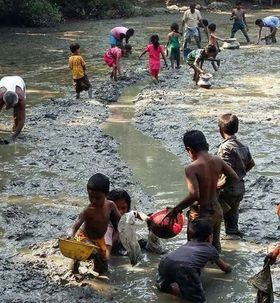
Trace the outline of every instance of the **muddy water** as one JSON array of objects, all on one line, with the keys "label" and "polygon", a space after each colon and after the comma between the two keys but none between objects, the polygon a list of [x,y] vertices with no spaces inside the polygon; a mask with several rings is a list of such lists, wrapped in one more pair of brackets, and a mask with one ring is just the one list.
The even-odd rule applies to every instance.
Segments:
[{"label": "muddy water", "polygon": [[[117,104],[109,105],[110,113],[109,119],[102,125],[102,129],[108,134],[114,137],[120,144],[118,151],[123,159],[133,171],[133,179],[141,183],[144,189],[154,197],[154,203],[149,207],[151,211],[167,206],[172,206],[181,199],[186,192],[186,187],[183,181],[183,167],[178,157],[168,151],[157,141],[135,129],[131,121],[134,114],[133,100],[144,85],[139,84],[124,91]],[[225,241],[223,248],[225,258],[234,264],[234,273],[226,275],[213,266],[207,267],[203,276],[208,302],[215,302],[217,298],[223,302],[252,302],[254,294],[248,287],[246,283],[248,276],[252,275],[252,268],[254,263],[251,259],[251,252],[261,250],[256,246],[238,241]],[[181,302],[177,298],[158,292],[154,285],[159,257],[150,254],[145,256],[143,263],[134,268],[127,264],[127,260],[119,258],[113,260],[114,269],[111,275],[111,281],[118,290],[114,295],[116,302],[162,302]],[[171,250],[185,242],[185,231],[180,236],[166,243],[166,247]],[[139,233],[144,233],[142,228]]]},{"label": "muddy water", "polygon": [[[0,63],[0,75],[13,74],[19,74],[27,81],[28,95],[28,113],[32,118],[32,105],[44,102],[50,98],[72,93],[71,80],[67,65],[69,43],[77,41],[82,45],[82,52],[88,64],[88,75],[95,81],[108,76],[101,59],[103,51],[107,48],[107,34],[112,27],[120,24],[120,20],[110,21],[90,22],[65,24],[59,28],[52,30],[1,29],[1,38],[3,45]],[[186,192],[183,177],[182,163],[173,154],[169,153],[157,142],[138,131],[130,124],[130,120],[133,115],[133,99],[142,86],[128,90],[115,107],[110,107],[111,117],[103,128],[121,143],[119,151],[121,155],[133,172],[133,178],[143,186],[145,190],[155,197],[151,210],[170,204],[174,205]],[[252,272],[251,268],[261,267],[261,257],[255,254],[260,248],[241,242],[226,242],[224,246],[225,250],[225,256],[235,264],[234,273],[226,276],[215,269],[208,268],[203,276],[209,302],[224,302],[231,302],[253,303],[252,294],[246,285],[246,279]],[[159,256],[147,255],[144,263],[132,269],[125,258],[114,260],[114,264],[119,266],[113,268],[112,283],[118,289],[113,294],[116,302],[178,302],[178,299],[158,293],[153,285]],[[140,50],[148,41],[149,34],[158,32],[163,42],[170,24],[175,20],[179,20],[182,15],[148,17],[146,18],[135,18],[121,21],[125,26],[136,28],[137,36],[130,41],[135,45],[135,52],[129,60],[124,62],[140,67],[145,65],[146,60],[138,61],[137,56]],[[29,174],[28,169],[22,171],[17,165],[19,157],[23,157],[28,151],[24,146],[12,145],[7,147],[0,146],[0,163],[5,172],[1,174],[1,187],[13,174]],[[230,30],[229,13],[203,14],[211,21],[215,21],[220,28],[218,32],[223,37],[228,37]],[[252,95],[251,90],[257,95],[262,96],[262,92],[255,83],[260,77],[247,79],[251,84],[251,89],[246,92],[248,97]],[[256,35],[257,31],[253,24],[254,19],[258,16],[264,16],[272,13],[264,11],[260,13],[248,15],[248,19],[252,29],[250,35]],[[259,166],[260,173],[274,174],[272,163],[266,162]],[[165,244],[168,249],[172,249],[185,241],[183,235]],[[1,114],[1,119],[6,125],[0,129],[8,130],[10,126],[10,113]],[[238,94],[232,89],[227,89],[225,84],[216,89],[226,94],[230,92],[233,98],[238,98]],[[49,171],[46,167],[45,171],[36,172],[38,178],[44,179],[45,175]],[[58,196],[50,197],[50,205],[60,202]],[[267,138],[273,137],[278,142],[279,138],[271,129]],[[66,174],[60,175],[62,182],[69,184]],[[266,140],[266,148],[262,153],[269,153],[269,140]],[[260,68],[264,65],[264,61],[260,60],[255,64]],[[240,54],[238,59],[245,60],[247,55]],[[19,197],[18,202],[24,204],[26,199]],[[254,56],[258,51],[258,47],[249,54]],[[29,133],[28,123],[24,134]],[[64,196],[63,203],[68,203],[68,199]],[[206,115],[206,111],[201,110],[201,116]],[[81,205],[84,202],[78,199],[77,204]],[[39,148],[34,142],[33,149]],[[140,226],[140,231],[144,233],[144,228]],[[227,109],[232,108],[229,101]],[[274,58],[269,58],[270,65]],[[243,39],[239,33],[237,37]],[[240,104],[244,101],[240,97]],[[198,105],[205,108],[205,104]],[[81,181],[79,187],[85,183]],[[261,153],[259,148],[257,152]]]}]

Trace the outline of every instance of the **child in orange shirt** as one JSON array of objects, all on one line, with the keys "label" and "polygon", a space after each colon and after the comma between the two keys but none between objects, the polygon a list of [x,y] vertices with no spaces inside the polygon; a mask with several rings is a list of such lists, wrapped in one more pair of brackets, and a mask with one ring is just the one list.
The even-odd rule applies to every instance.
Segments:
[{"label": "child in orange shirt", "polygon": [[80,92],[84,91],[88,91],[88,94],[89,98],[92,98],[92,88],[87,76],[85,73],[85,69],[86,69],[84,60],[80,54],[80,45],[76,43],[70,45],[70,50],[72,54],[69,59],[69,68],[71,69],[74,83],[76,92],[76,98],[79,99],[80,97]]}]

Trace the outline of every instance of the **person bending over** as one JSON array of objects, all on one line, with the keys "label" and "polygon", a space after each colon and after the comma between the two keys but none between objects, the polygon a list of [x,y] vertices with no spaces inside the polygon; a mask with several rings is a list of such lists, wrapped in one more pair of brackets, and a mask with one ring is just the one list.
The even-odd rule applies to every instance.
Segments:
[{"label": "person bending over", "polygon": [[159,265],[157,281],[156,285],[160,291],[178,295],[189,302],[201,303],[206,302],[205,294],[200,277],[201,271],[205,266],[207,262],[215,262],[221,270],[226,273],[230,273],[232,269],[231,265],[225,262],[219,257],[219,253],[212,245],[213,233],[213,229],[211,225],[207,220],[201,219],[197,219],[189,224],[189,233],[190,241],[164,256]]}]

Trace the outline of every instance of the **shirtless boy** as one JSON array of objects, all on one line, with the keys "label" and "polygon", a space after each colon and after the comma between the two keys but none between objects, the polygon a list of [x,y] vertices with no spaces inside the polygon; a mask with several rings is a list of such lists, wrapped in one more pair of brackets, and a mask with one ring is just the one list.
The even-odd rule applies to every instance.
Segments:
[{"label": "shirtless boy", "polygon": [[188,190],[188,195],[178,204],[173,208],[172,208],[167,216],[171,219],[170,221],[174,220],[179,212],[186,208],[191,206],[191,209],[189,213],[189,219],[191,221],[197,218],[205,218],[213,225],[213,246],[219,251],[221,251],[220,236],[220,229],[222,218],[222,210],[217,200],[217,185],[220,174],[223,174],[234,182],[238,181],[238,175],[219,157],[208,154],[209,146],[203,133],[197,130],[186,131],[183,139],[186,150],[192,161],[190,165],[185,168],[185,177]]},{"label": "shirtless boy", "polygon": [[242,3],[241,1],[237,1],[236,3],[236,7],[232,10],[231,20],[235,20],[234,21],[231,33],[231,38],[234,38],[235,34],[238,30],[241,30],[247,41],[248,44],[250,41],[249,37],[248,36],[248,27],[246,22],[245,15],[246,11],[242,8]]},{"label": "shirtless boy", "polygon": [[[92,176],[87,183],[87,190],[90,204],[85,208],[79,216],[77,221],[74,224],[72,228],[72,237],[76,237],[82,241],[88,242],[97,246],[99,251],[93,255],[94,263],[94,270],[100,274],[107,271],[108,267],[107,258],[107,251],[104,236],[107,230],[108,224],[111,220],[113,226],[117,226],[120,219],[120,214],[114,202],[107,200],[107,196],[109,192],[109,179],[102,174],[99,173]],[[78,273],[79,261],[74,261],[72,267],[72,273]],[[78,229],[82,226],[82,229]]]}]

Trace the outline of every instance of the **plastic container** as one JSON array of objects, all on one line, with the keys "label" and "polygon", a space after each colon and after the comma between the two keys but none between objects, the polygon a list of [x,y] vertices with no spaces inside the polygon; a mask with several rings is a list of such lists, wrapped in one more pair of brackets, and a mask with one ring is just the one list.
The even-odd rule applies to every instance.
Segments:
[{"label": "plastic container", "polygon": [[93,252],[93,251],[98,249],[98,247],[92,244],[87,243],[78,241],[76,240],[71,240],[59,238],[59,247],[60,251],[64,256],[75,260],[84,261],[88,259],[90,259],[89,258]]},{"label": "plastic container", "polygon": [[170,225],[170,219],[168,218],[164,219],[165,215],[166,216],[169,209],[165,208],[156,212],[149,216],[150,225],[150,229],[157,237],[167,239],[174,237],[179,234],[182,230],[185,222],[185,218],[183,213],[179,213],[176,218],[173,225]]}]

